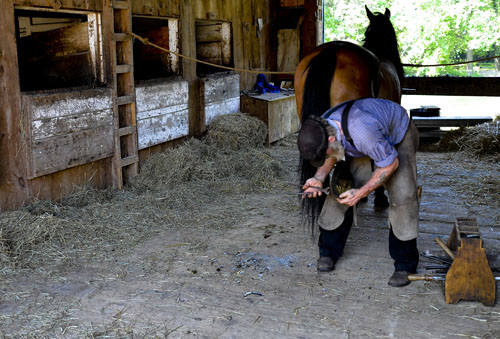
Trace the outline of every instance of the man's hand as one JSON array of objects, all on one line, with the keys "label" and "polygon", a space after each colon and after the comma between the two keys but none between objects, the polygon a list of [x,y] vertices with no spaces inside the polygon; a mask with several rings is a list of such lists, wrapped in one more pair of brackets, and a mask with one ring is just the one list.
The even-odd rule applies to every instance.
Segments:
[{"label": "man's hand", "polygon": [[339,195],[338,202],[345,205],[352,206],[356,205],[360,199],[369,195],[373,191],[377,188],[383,185],[396,170],[399,165],[399,161],[397,157],[393,162],[393,163],[387,166],[388,167],[377,168],[365,185],[364,185],[358,189],[351,189]]},{"label": "man's hand", "polygon": [[314,177],[313,178],[309,178],[305,183],[302,188],[304,189],[304,194],[302,197],[306,196],[309,198],[315,198],[322,195],[322,191],[318,191],[317,187],[323,188],[323,181],[320,180]]},{"label": "man's hand", "polygon": [[353,206],[355,205],[364,197],[359,189],[351,189],[339,195],[339,198],[337,198],[337,201],[342,204],[349,206]]}]

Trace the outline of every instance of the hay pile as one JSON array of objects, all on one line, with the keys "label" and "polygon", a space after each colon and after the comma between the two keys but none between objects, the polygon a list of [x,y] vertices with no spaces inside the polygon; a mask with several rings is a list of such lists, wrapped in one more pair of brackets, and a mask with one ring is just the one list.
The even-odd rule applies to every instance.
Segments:
[{"label": "hay pile", "polygon": [[222,182],[240,191],[253,191],[271,188],[275,182],[285,171],[281,162],[273,158],[268,150],[263,147],[267,133],[267,129],[264,123],[257,119],[241,113],[218,116],[210,123],[207,134],[202,140],[190,139],[178,147],[152,157],[141,167],[141,174],[132,180],[132,186],[137,189],[158,190],[171,189],[180,184],[191,182]]},{"label": "hay pile", "polygon": [[75,188],[74,192],[58,202],[37,200],[16,211],[0,214],[0,273],[22,268],[34,268],[62,264],[76,260],[101,260],[121,249],[130,249],[138,243],[165,230],[188,227],[206,230],[228,228],[237,223],[242,197],[247,193],[283,189],[285,184],[280,179],[289,180],[290,172],[282,161],[296,161],[296,155],[287,153],[272,156],[269,148],[263,147],[267,132],[265,124],[257,119],[240,113],[219,116],[211,122],[206,136],[202,140],[191,139],[177,147],[153,156],[145,162],[139,175],[122,191],[97,190],[87,185]]},{"label": "hay pile", "polygon": [[439,142],[436,148],[439,151],[457,151],[463,153],[468,156],[476,158],[488,156],[492,156],[496,158],[500,157],[500,122],[498,118],[493,122],[487,123],[472,127],[464,127],[448,132]]}]

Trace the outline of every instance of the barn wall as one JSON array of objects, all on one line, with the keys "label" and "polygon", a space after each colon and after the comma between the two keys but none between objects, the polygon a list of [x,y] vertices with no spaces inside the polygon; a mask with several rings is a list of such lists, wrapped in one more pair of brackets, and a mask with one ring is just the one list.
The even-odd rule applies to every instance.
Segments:
[{"label": "barn wall", "polygon": [[[0,151],[8,156],[8,161],[0,161],[0,210],[18,207],[22,202],[36,197],[40,199],[57,199],[70,192],[77,186],[88,184],[101,188],[108,187],[113,183],[112,160],[114,154],[112,108],[116,100],[112,91],[116,77],[113,72],[112,0],[2,0],[1,5],[0,24],[4,37],[0,43],[1,106],[0,127]],[[164,150],[189,136],[201,136],[214,116],[240,111],[240,91],[253,88],[257,75],[243,72],[231,72],[210,68],[208,74],[199,75],[195,62],[184,59],[169,58],[158,53],[168,64],[161,79],[152,78],[136,84],[135,93],[140,164],[153,153]],[[197,22],[222,28],[219,46],[206,45],[207,58],[213,51],[221,50],[221,56],[214,59],[223,64],[253,71],[276,70],[277,32],[274,22],[280,2],[276,0],[132,0],[132,15],[168,21],[168,30],[151,33],[170,48],[192,58],[197,57]],[[85,52],[90,51],[92,61],[84,72],[92,75],[92,84],[76,83],[77,87],[71,88],[63,79],[61,87],[28,88],[21,90],[19,84],[14,16],[14,5],[16,9],[89,15],[89,29],[101,28],[103,33],[89,40],[90,46],[84,45]],[[57,54],[65,49],[51,38],[44,42],[35,36],[32,41],[52,50]],[[95,64],[97,50],[102,53],[102,64]],[[95,21],[92,13],[102,14],[102,21]],[[154,54],[150,49],[141,49],[146,56]],[[87,36],[87,26],[83,23],[81,33]],[[69,40],[65,37],[62,41],[71,41],[72,33],[68,30]],[[205,32],[205,38],[212,32]]]}]

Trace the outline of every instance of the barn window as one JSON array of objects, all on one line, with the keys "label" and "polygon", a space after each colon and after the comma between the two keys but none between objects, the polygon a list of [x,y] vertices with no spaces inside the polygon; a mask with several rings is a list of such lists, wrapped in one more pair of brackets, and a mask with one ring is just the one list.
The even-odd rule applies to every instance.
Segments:
[{"label": "barn window", "polygon": [[73,13],[25,10],[17,9],[15,13],[20,82],[21,91],[45,90],[81,86],[93,86],[104,82],[100,14],[91,13],[79,14]]},{"label": "barn window", "polygon": [[[176,75],[180,73],[179,63],[179,59],[176,55],[149,45],[146,45],[137,40],[134,43],[134,75],[136,80],[145,80]],[[178,47],[178,20],[169,18],[160,18],[141,16],[133,16],[132,21],[133,32],[149,40],[148,41],[173,52],[179,52]]]},{"label": "barn window", "polygon": [[[231,37],[231,27],[230,23],[205,20],[196,22],[196,51],[197,59],[214,64],[232,67],[233,63]],[[197,63],[197,74],[201,76],[222,71],[221,68],[216,67],[200,63]]]}]

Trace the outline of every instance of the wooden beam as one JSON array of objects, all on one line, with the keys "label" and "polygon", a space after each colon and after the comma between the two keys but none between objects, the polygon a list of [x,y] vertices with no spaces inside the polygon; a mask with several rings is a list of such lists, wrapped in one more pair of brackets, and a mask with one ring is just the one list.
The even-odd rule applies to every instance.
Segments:
[{"label": "wooden beam", "polygon": [[[189,111],[189,135],[197,137],[201,136],[205,129],[205,120],[203,108],[200,103],[200,83],[196,73],[196,63],[185,59],[182,59],[183,78],[188,82],[189,90],[189,99],[188,103]],[[181,49],[184,55],[194,58],[196,58],[196,29],[193,8],[193,1],[189,0],[181,0],[180,7],[181,5],[180,13],[181,13],[179,21],[180,27],[180,33]]]},{"label": "wooden beam", "polygon": [[492,118],[488,116],[480,117],[425,117],[413,116],[412,119],[416,127],[451,127],[468,126],[472,126],[483,123],[492,121]]},{"label": "wooden beam", "polygon": [[[53,11],[54,10],[58,11],[69,10],[103,11],[103,0],[87,0],[83,1],[67,0],[32,0],[28,1],[24,0],[12,0],[16,8],[25,8],[28,2],[30,7],[41,7],[41,9],[45,8],[45,9]],[[11,1],[7,0],[10,4]],[[1,2],[6,2],[5,0]]]},{"label": "wooden beam", "polygon": [[302,25],[301,46],[301,58],[305,56],[311,52],[318,44],[317,43],[318,38],[317,33],[317,19],[318,4],[317,0],[304,0],[304,20]]},{"label": "wooden beam", "polygon": [[21,100],[18,69],[18,61],[14,17],[14,10],[12,1],[0,1],[0,28],[2,32],[2,39],[0,39],[0,153],[2,157],[0,164],[0,211],[3,211],[16,208],[29,198],[29,191],[27,175],[27,149],[26,145],[27,125],[27,117],[23,116],[21,110]]},{"label": "wooden beam", "polygon": [[403,86],[404,87],[411,90],[406,90],[404,94],[415,95],[439,95],[462,96],[500,96],[500,78],[486,77],[482,78],[478,77],[408,77],[404,79]]}]

